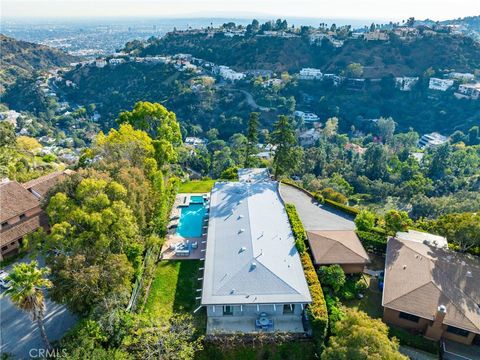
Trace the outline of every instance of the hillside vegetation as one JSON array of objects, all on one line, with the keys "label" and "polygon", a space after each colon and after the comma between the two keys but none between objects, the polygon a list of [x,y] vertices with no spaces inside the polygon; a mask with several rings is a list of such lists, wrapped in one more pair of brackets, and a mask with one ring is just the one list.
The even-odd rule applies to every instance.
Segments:
[{"label": "hillside vegetation", "polygon": [[19,77],[24,77],[29,75],[38,70],[44,70],[52,67],[65,66],[77,60],[77,58],[67,54],[62,51],[46,46],[18,40],[0,34],[0,47],[1,51],[0,64],[0,92],[2,92],[6,85],[13,83]]},{"label": "hillside vegetation", "polygon": [[236,70],[259,69],[270,69],[276,71],[297,71],[303,67],[317,67],[326,72],[338,72],[344,69],[347,64],[354,62],[361,63],[365,68],[365,77],[380,77],[392,74],[397,76],[420,75],[431,67],[438,69],[454,69],[458,71],[472,71],[480,66],[480,45],[467,37],[447,35],[426,36],[409,42],[401,41],[393,35],[389,42],[369,42],[351,39],[346,41],[343,47],[335,48],[325,41],[321,45],[312,45],[306,37],[280,38],[259,36],[249,37],[225,37],[222,33],[211,37],[205,34],[171,33],[160,39],[154,40],[144,47],[133,48],[142,56],[151,55],[169,55],[179,53],[189,53],[196,57],[224,65],[233,66]]}]

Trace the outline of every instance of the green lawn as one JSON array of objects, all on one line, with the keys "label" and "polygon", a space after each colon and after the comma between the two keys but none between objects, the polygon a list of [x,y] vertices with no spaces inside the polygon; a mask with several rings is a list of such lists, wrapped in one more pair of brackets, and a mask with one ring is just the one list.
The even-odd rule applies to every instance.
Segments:
[{"label": "green lawn", "polygon": [[362,275],[366,278],[369,285],[368,289],[366,290],[363,298],[361,299],[356,298],[351,300],[343,300],[342,303],[347,307],[366,312],[370,317],[375,318],[381,318],[383,315],[383,310],[381,302],[382,300],[382,294],[378,288],[378,279],[366,275]]},{"label": "green lawn", "polygon": [[198,305],[195,298],[199,293],[195,290],[201,286],[198,280],[198,271],[200,264],[199,260],[175,260],[170,261],[161,261],[157,267],[155,277],[151,285],[150,292],[145,307],[145,312],[162,318],[168,318],[175,312],[185,312],[192,313]]},{"label": "green lawn", "polygon": [[210,192],[216,180],[210,180],[212,179],[208,180],[196,180],[185,182],[180,184],[179,191],[177,192],[182,193],[206,193]]}]

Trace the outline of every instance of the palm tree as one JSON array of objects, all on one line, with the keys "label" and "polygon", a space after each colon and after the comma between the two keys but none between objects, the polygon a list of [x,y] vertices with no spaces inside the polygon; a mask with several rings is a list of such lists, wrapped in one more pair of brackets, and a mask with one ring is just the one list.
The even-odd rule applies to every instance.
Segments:
[{"label": "palm tree", "polygon": [[31,315],[33,321],[36,321],[43,341],[44,341],[47,350],[51,350],[51,346],[48,340],[43,321],[46,307],[42,287],[52,287],[52,282],[44,277],[49,273],[49,268],[38,268],[38,261],[33,261],[29,263],[21,263],[14,266],[12,271],[7,278],[10,286],[4,293],[10,295],[11,300],[15,306]]}]

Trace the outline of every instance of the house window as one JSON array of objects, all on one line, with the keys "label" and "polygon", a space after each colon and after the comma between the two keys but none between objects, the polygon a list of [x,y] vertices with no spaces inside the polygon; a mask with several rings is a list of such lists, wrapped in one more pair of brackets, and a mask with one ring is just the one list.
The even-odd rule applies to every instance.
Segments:
[{"label": "house window", "polygon": [[3,246],[1,249],[1,251],[6,251],[8,248],[8,246]]},{"label": "house window", "polygon": [[284,304],[283,309],[283,314],[292,314],[294,311],[294,306],[296,305],[290,304]]},{"label": "house window", "polygon": [[456,327],[450,326],[447,327],[447,332],[460,336],[464,337],[468,337],[469,335],[469,331],[464,330]]},{"label": "house window", "polygon": [[417,316],[410,314],[402,312],[400,312],[399,317],[399,318],[413,322],[418,323],[420,318]]},{"label": "house window", "polygon": [[1,227],[3,228],[8,226],[9,225],[8,221],[4,221],[6,222],[1,223]]},{"label": "house window", "polygon": [[25,214],[21,214],[19,217],[21,221],[22,220],[26,218],[26,215]]},{"label": "house window", "polygon": [[225,316],[229,316],[233,315],[233,306],[223,306],[223,315]]}]

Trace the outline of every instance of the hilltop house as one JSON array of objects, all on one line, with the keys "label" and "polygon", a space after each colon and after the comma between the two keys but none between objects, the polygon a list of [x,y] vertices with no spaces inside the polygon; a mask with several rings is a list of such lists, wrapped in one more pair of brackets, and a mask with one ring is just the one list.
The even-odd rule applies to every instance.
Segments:
[{"label": "hilltop house", "polygon": [[239,172],[240,182],[217,182],[211,192],[209,221],[201,303],[207,310],[207,334],[266,331],[274,331],[304,333],[303,316],[305,306],[311,302],[311,298],[284,205],[280,197],[277,182],[271,181],[266,170],[246,169]]},{"label": "hilltop house", "polygon": [[70,173],[69,171],[59,171],[41,177],[23,184],[21,184],[15,181],[5,180],[0,183],[0,206],[1,210],[0,215],[0,260],[7,256],[17,253],[25,236],[41,227],[48,228],[47,215],[41,210],[41,201],[49,190],[66,175]]},{"label": "hilltop house", "polygon": [[473,84],[463,84],[459,85],[458,91],[459,92],[454,94],[456,95],[460,94],[460,97],[466,97],[471,99],[476,100],[480,99],[480,83],[477,83]]},{"label": "hilltop house", "polygon": [[387,32],[383,31],[376,30],[372,32],[368,32],[364,34],[364,40],[369,41],[388,41],[389,39],[389,35]]},{"label": "hilltop house", "polygon": [[442,135],[436,132],[432,132],[434,133],[426,134],[422,135],[418,143],[419,147],[423,149],[436,146],[441,145],[447,142],[448,141],[448,137]]},{"label": "hilltop house", "polygon": [[382,303],[384,310],[383,318],[386,323],[423,333],[425,337],[438,341],[443,338],[469,345],[480,336],[480,293],[479,289],[480,269],[480,261],[474,257],[448,250],[445,238],[425,233],[408,231],[408,233],[398,233],[396,237],[388,239],[387,247],[384,285]]},{"label": "hilltop house", "polygon": [[322,73],[320,69],[310,68],[302,68],[299,73],[299,79],[306,80],[318,80],[322,79]]},{"label": "hilltop house", "polygon": [[409,77],[403,76],[405,77],[396,77],[395,79],[395,83],[396,87],[400,89],[402,91],[411,91],[414,85],[418,82],[419,78],[420,77]]},{"label": "hilltop house", "polygon": [[445,79],[435,78],[431,77],[429,81],[429,89],[434,90],[441,91],[445,91],[449,89],[454,84],[454,80],[450,79]]}]

